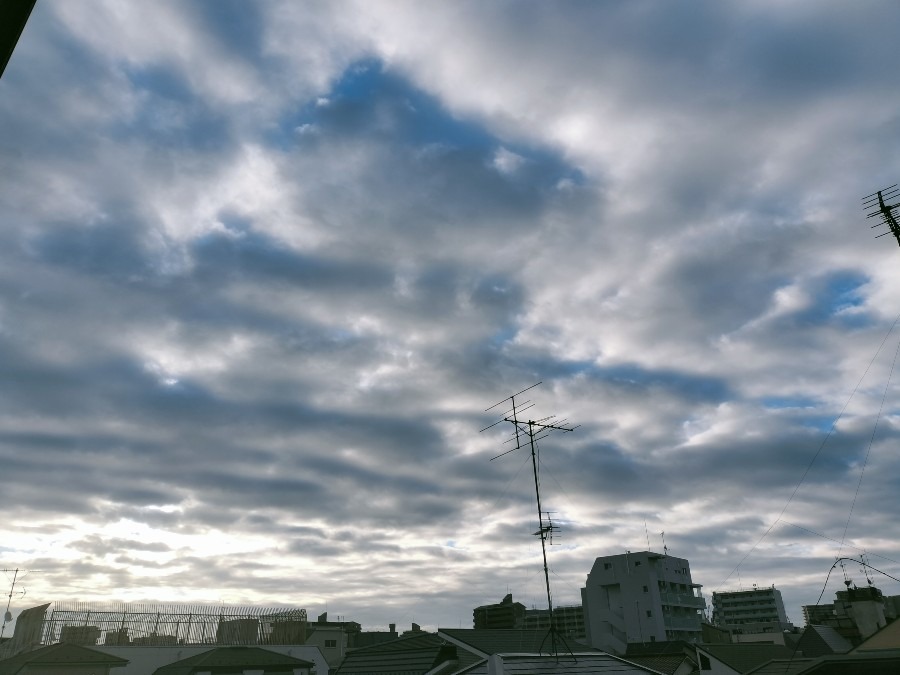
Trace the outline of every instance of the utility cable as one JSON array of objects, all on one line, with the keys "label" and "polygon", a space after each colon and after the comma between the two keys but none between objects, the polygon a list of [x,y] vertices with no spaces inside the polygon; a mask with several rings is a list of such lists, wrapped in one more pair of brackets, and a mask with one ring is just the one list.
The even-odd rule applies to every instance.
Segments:
[{"label": "utility cable", "polygon": [[827,442],[833,434],[837,425],[881,351],[890,335],[900,320],[900,314],[898,314],[866,368],[832,425],[807,467],[777,518],[762,535],[723,581],[717,587],[717,592],[728,581],[768,535],[784,514],[796,495]]},{"label": "utility cable", "polygon": [[[824,534],[800,525],[787,521],[783,519],[779,519],[781,523],[791,526],[832,542],[840,544],[843,543],[841,541],[828,536]],[[900,561],[877,553],[872,553],[863,548],[844,543],[843,546],[857,550],[867,555],[880,558],[900,565]]]},{"label": "utility cable", "polygon": [[869,442],[856,489],[850,508],[842,537],[838,555],[840,557],[856,502],[859,494],[863,478],[875,437],[878,425],[884,406],[886,398],[897,360],[898,353],[900,353],[900,341],[898,341],[898,345],[892,362],[890,372],[883,393],[881,402]]}]

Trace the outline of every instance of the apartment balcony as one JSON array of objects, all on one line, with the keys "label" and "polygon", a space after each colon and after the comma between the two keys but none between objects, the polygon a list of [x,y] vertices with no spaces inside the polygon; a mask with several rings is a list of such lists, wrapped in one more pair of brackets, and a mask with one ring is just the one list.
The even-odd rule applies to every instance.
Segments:
[{"label": "apartment balcony", "polygon": [[660,591],[661,604],[665,605],[687,607],[694,609],[702,609],[706,608],[706,603],[704,598],[695,596],[689,593],[674,593],[666,591]]}]

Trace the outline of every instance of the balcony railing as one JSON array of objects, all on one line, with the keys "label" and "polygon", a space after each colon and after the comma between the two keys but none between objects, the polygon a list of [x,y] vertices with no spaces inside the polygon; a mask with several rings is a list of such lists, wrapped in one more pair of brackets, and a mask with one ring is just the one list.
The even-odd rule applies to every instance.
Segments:
[{"label": "balcony railing", "polygon": [[702,609],[706,607],[705,599],[702,597],[698,597],[688,593],[676,593],[660,591],[661,603],[664,605],[689,607],[696,609]]}]

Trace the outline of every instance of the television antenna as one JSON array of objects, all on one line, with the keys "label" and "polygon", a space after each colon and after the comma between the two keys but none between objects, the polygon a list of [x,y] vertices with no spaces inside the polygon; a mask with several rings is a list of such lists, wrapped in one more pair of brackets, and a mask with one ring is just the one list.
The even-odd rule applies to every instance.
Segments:
[{"label": "television antenna", "polygon": [[520,418],[521,414],[535,406],[530,400],[522,401],[521,395],[542,384],[539,382],[487,408],[485,413],[505,404],[509,405],[500,420],[481,429],[480,433],[506,422],[512,423],[515,433],[503,443],[515,442],[515,447],[491,458],[491,461],[526,447],[530,449],[532,463],[539,527],[533,534],[540,537],[550,626],[549,634],[551,654],[558,655],[557,639],[566,642],[557,629],[553,610],[546,548],[548,541],[552,544],[552,536],[559,529],[551,520],[551,512],[543,510],[541,500],[538,461],[537,441],[544,439],[554,431],[571,432],[578,427],[569,425],[565,419],[558,419],[553,415],[534,420]]},{"label": "television antenna", "polygon": [[870,228],[874,228],[887,225],[889,231],[875,236],[877,237],[893,234],[900,245],[900,226],[894,213],[895,210],[900,209],[900,203],[888,204],[885,200],[889,201],[900,196],[900,187],[896,184],[863,198],[863,209],[869,211],[866,217],[871,218],[880,216],[881,220]]},{"label": "television antenna", "polygon": [[[24,570],[17,568],[15,569],[4,569],[0,570],[5,573],[13,573],[13,577],[11,583],[8,595],[8,602],[3,617],[2,627],[0,625],[0,638],[2,638],[7,624],[12,621],[12,616],[10,610],[11,602],[20,571],[23,577],[30,572],[35,572],[41,570]],[[24,588],[19,594],[20,597],[24,597],[26,591]]]}]

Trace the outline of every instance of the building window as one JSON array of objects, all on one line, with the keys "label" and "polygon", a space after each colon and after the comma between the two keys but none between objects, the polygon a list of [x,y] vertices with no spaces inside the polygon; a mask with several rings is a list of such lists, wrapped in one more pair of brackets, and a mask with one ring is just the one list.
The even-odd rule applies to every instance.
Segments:
[{"label": "building window", "polygon": [[608,570],[612,568],[612,564],[610,563],[604,563],[604,570]]},{"label": "building window", "polygon": [[641,565],[641,561],[635,561],[634,564],[635,567],[637,567]]},{"label": "building window", "polygon": [[652,617],[652,610],[646,610],[646,616],[648,617]]},{"label": "building window", "polygon": [[335,640],[331,640],[327,639],[323,642],[325,642],[325,648],[336,648],[337,646],[337,641]]},{"label": "building window", "polygon": [[643,588],[643,592],[649,592],[648,586],[646,585],[644,585]]}]

